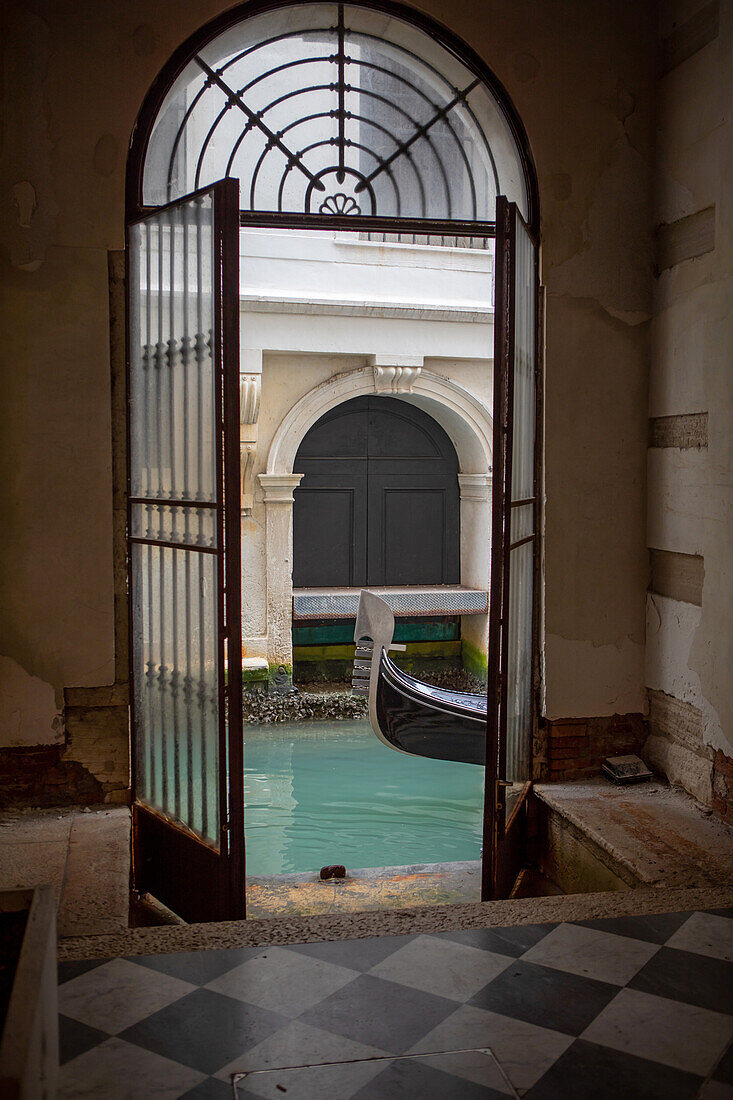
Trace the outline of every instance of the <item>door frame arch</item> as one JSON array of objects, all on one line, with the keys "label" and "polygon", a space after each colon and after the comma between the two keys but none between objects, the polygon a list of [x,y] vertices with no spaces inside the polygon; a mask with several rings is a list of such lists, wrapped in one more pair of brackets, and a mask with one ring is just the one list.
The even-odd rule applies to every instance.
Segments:
[{"label": "door frame arch", "polygon": [[[490,513],[492,443],[491,418],[477,401],[451,381],[421,370],[418,378],[403,382],[393,376],[391,392],[424,408],[440,422],[454,441],[461,465],[462,529],[464,500],[486,509],[487,518]],[[142,206],[142,181],[147,148],[157,114],[171,86],[196,51],[227,28],[245,18],[310,0],[248,0],[214,18],[191,35],[173,54],[155,78],[146,95],[131,135],[126,174],[126,226],[161,208]],[[396,0],[350,0],[356,6],[393,16],[421,30],[459,59],[487,87],[501,109],[512,136],[523,169],[527,196],[529,229],[534,250],[534,286],[539,287],[539,248],[540,210],[537,174],[527,134],[508,93],[481,56],[454,32],[426,14]],[[227,232],[231,247],[234,232],[241,226],[306,229],[432,234],[459,237],[497,237],[506,252],[507,237],[500,214],[495,221],[468,221],[333,214],[288,214],[240,211],[238,225],[235,217],[230,217]],[[268,561],[274,557],[269,553],[271,518],[292,548],[292,493],[300,478],[270,454],[266,473],[260,475],[268,513],[267,526]],[[508,413],[501,413],[496,423],[503,440],[496,447],[497,472],[502,470],[502,454],[511,438],[512,414],[510,402]],[[537,638],[540,555],[536,550],[533,565],[534,590],[533,635]],[[496,828],[496,799],[491,782],[493,803],[486,794],[485,828]],[[541,406],[540,362],[538,353],[540,325],[536,325],[534,335],[538,410]],[[514,348],[510,331],[514,314],[513,301],[501,323],[506,330],[504,342]],[[228,441],[232,442],[236,428],[233,396],[227,418]],[[290,632],[290,615],[278,618],[274,633]],[[493,497],[508,500],[502,480],[498,475]],[[536,724],[538,663],[534,671],[533,717]],[[371,375],[371,392],[381,392],[375,369],[365,368]],[[490,552],[491,529],[488,520],[480,528],[486,532],[485,549]],[[487,778],[496,779],[495,762],[487,759]],[[541,461],[536,458],[535,483],[541,485]],[[541,456],[541,420],[539,422],[536,455]],[[536,511],[538,525],[541,517],[541,497],[538,491]],[[464,434],[455,427],[463,423],[471,426]],[[509,251],[501,256],[502,268],[508,264]],[[499,197],[498,207],[508,209],[506,199]],[[441,400],[446,388],[452,393],[448,400]],[[236,508],[236,498],[230,493],[230,505]],[[484,882],[484,897],[491,896]],[[537,640],[532,651],[536,662]],[[289,567],[287,558],[279,564]],[[230,289],[237,284],[229,278]]]},{"label": "door frame arch", "polygon": [[[170,88],[194,55],[229,27],[246,19],[297,3],[307,4],[313,0],[245,0],[205,23],[195,31],[178,47],[160,70],[146,93],[132,132],[126,167],[125,200],[127,224],[148,211],[143,202],[143,176],[146,156],[155,121]],[[522,167],[527,191],[528,213],[527,221],[534,234],[539,236],[540,214],[538,175],[528,136],[520,115],[505,87],[481,55],[457,33],[431,16],[399,0],[349,0],[353,5],[396,17],[424,32],[460,60],[487,87],[501,109],[515,144]],[[388,228],[392,224],[401,224],[404,231],[424,232],[426,223],[420,219],[392,218],[329,214],[327,220],[331,228],[352,230],[359,225],[364,229]],[[294,224],[324,224],[324,216],[320,214],[309,215],[275,214],[268,218],[265,212],[250,215],[249,224],[286,226],[290,222]],[[446,224],[442,231],[449,233],[473,225],[477,235],[495,230],[494,223],[456,222]]]}]

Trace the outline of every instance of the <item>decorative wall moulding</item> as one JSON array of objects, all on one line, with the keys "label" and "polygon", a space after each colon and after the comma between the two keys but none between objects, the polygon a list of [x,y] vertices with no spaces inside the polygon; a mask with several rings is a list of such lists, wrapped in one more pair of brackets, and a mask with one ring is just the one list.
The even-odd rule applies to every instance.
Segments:
[{"label": "decorative wall moulding", "polygon": [[258,475],[258,479],[264,491],[265,504],[280,503],[293,505],[293,491],[300,483],[304,474],[284,474],[266,473]]},{"label": "decorative wall moulding", "polygon": [[489,502],[491,496],[492,480],[491,473],[485,474],[472,474],[459,474],[458,477],[461,501]]},{"label": "decorative wall moulding", "polygon": [[250,515],[253,505],[254,483],[253,479],[257,445],[261,387],[261,374],[240,374],[240,469],[241,495],[240,506],[243,514]]},{"label": "decorative wall moulding", "polygon": [[240,425],[254,425],[258,420],[260,404],[261,386],[261,374],[240,374]]},{"label": "decorative wall moulding", "polygon": [[374,391],[378,394],[387,394],[412,393],[415,384],[422,370],[424,361],[423,357],[388,357],[376,355],[371,357],[374,374]]}]

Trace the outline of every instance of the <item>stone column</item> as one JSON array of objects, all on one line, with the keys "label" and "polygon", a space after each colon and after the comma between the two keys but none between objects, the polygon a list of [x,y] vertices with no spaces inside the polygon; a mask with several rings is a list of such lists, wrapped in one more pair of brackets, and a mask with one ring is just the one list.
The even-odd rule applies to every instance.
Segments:
[{"label": "stone column", "polygon": [[[490,474],[467,473],[458,475],[460,497],[461,585],[488,591],[490,584],[491,534],[491,495],[492,479]],[[461,628],[463,664],[472,674],[484,677],[486,673],[488,646],[488,616],[484,615],[462,616]]]},{"label": "stone column", "polygon": [[303,474],[259,474],[259,481],[263,488],[266,514],[266,597],[267,647],[270,689],[286,693],[292,689],[292,620],[293,490],[300,484]]}]

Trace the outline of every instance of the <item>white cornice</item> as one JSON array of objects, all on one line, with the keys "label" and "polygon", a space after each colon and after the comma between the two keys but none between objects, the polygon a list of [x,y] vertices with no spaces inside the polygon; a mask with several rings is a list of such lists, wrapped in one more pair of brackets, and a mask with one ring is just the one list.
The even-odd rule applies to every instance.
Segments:
[{"label": "white cornice", "polygon": [[495,316],[493,308],[480,308],[478,304],[460,305],[448,305],[437,303],[422,303],[384,299],[367,301],[355,299],[311,296],[283,296],[249,293],[240,295],[240,312],[278,313],[296,313],[302,315],[343,316],[360,316],[435,321],[454,321],[490,324]]}]

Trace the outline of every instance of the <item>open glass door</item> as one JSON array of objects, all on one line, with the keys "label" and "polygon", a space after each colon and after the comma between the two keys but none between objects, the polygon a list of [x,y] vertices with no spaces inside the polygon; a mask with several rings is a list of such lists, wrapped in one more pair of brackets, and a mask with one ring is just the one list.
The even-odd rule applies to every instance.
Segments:
[{"label": "open glass door", "polygon": [[515,205],[502,197],[497,200],[495,281],[494,418],[490,627],[488,673],[487,753],[484,820],[483,900],[508,896],[522,865],[523,828],[531,769],[531,747],[535,717],[534,690],[535,580],[536,575],[538,494],[538,319],[539,275],[537,243]]},{"label": "open glass door", "polygon": [[133,775],[133,889],[152,895],[189,922],[244,917],[244,866],[240,592],[238,182],[227,179],[153,212],[128,227],[128,554],[130,587]]}]

